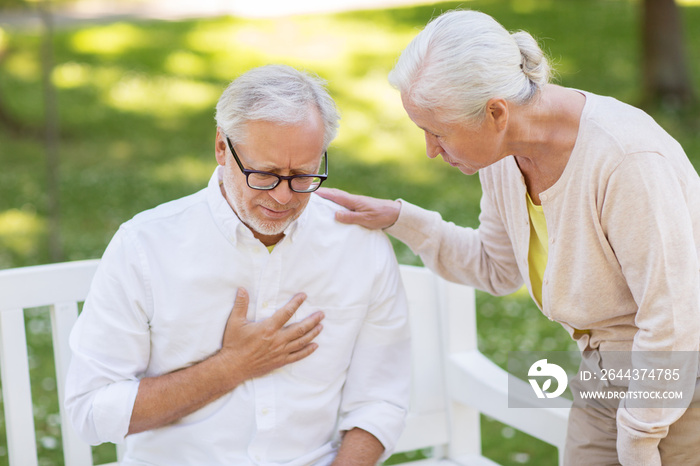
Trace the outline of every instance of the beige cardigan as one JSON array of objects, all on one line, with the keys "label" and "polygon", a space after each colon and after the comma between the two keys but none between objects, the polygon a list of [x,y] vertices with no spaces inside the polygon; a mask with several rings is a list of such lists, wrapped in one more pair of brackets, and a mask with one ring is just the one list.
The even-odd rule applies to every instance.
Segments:
[{"label": "beige cardigan", "polygon": [[[586,101],[576,144],[560,180],[539,195],[548,225],[549,251],[543,286],[543,314],[563,325],[582,349],[664,351],[697,351],[700,343],[700,179],[679,144],[643,112],[611,98],[585,93]],[[408,245],[427,265],[448,280],[465,283],[499,296],[515,291],[525,282],[532,293],[528,271],[529,223],[524,179],[512,155],[480,171],[483,192],[479,228],[474,230],[443,221],[440,216],[403,201],[399,220],[386,231]],[[671,409],[652,415],[618,413],[618,428],[628,436],[618,435],[619,456],[623,464],[659,464],[649,459],[669,425],[683,413]]]}]

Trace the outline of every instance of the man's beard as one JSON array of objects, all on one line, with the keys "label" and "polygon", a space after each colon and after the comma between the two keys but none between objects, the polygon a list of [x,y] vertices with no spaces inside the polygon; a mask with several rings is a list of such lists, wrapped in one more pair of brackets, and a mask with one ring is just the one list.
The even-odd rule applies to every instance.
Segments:
[{"label": "man's beard", "polygon": [[[267,236],[273,236],[282,234],[293,221],[300,215],[301,211],[292,216],[279,221],[267,220],[255,215],[248,209],[249,205],[241,202],[241,196],[236,195],[237,192],[231,179],[230,181],[225,175],[223,182],[226,194],[234,212],[245,225],[254,232]],[[257,200],[255,206],[262,206],[271,210],[277,211],[295,209],[300,205],[297,201],[290,201],[290,203],[283,205],[277,203],[272,199],[265,199],[261,200]]]}]

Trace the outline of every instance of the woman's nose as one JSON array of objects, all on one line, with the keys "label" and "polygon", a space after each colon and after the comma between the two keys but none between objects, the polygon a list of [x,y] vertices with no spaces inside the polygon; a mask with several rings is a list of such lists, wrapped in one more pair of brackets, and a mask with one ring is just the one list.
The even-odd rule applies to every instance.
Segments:
[{"label": "woman's nose", "polygon": [[430,159],[434,159],[442,152],[442,148],[437,141],[436,137],[426,132],[425,134],[426,148],[426,154]]}]

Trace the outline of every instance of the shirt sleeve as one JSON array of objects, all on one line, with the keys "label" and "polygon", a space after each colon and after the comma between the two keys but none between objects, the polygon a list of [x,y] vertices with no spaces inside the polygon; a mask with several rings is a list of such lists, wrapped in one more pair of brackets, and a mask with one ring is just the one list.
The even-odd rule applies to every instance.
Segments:
[{"label": "shirt sleeve", "polygon": [[388,238],[377,232],[376,250],[373,273],[375,278],[368,311],[357,338],[342,395],[340,414],[339,431],[347,431],[353,428],[360,428],[375,436],[385,448],[381,462],[390,456],[404,427],[409,402],[411,365],[407,302],[400,276],[398,265]]},{"label": "shirt sleeve", "polygon": [[[662,388],[692,394],[697,376],[700,329],[700,286],[698,253],[693,234],[692,220],[681,182],[669,161],[658,153],[637,153],[628,155],[610,177],[601,214],[601,223],[638,308],[635,319],[638,329],[633,342],[633,349],[641,360],[652,361],[654,366],[646,369],[680,369],[681,379],[659,387],[659,380],[630,381],[629,391],[648,391]],[[632,400],[623,400],[618,411],[618,454],[622,464],[660,464],[658,446],[659,440],[667,435],[669,426],[683,414],[686,408],[668,405],[661,399],[652,407],[640,406]],[[670,352],[668,357],[654,357],[654,352]]]},{"label": "shirt sleeve", "polygon": [[70,335],[72,357],[67,378],[65,406],[77,432],[85,441],[93,445],[105,442],[121,443],[127,435],[132,411],[138,388],[138,376],[145,371],[149,359],[150,347],[149,321],[146,311],[148,307],[147,278],[140,256],[123,226],[110,243],[100,263],[83,309]]},{"label": "shirt sleeve", "polygon": [[468,285],[495,295],[509,294],[517,290],[524,283],[518,268],[511,241],[495,204],[488,193],[489,181],[482,176],[482,186],[484,190],[480,204],[479,229],[458,226],[451,222],[444,221],[439,213],[425,210],[402,200],[402,205],[399,217],[396,223],[385,231],[409,246],[414,253],[420,256],[426,266],[447,280]]}]

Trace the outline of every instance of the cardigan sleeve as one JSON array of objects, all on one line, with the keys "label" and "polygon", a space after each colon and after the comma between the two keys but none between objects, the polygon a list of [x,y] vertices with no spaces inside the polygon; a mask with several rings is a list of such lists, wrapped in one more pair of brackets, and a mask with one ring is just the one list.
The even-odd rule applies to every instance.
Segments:
[{"label": "cardigan sleeve", "polygon": [[[627,155],[610,176],[601,213],[601,222],[638,308],[634,321],[638,329],[633,342],[633,351],[657,365],[670,364],[669,369],[680,369],[682,378],[660,387],[658,381],[645,380],[631,381],[629,390],[644,391],[662,388],[679,390],[692,395],[697,377],[697,359],[700,335],[700,282],[697,244],[694,239],[691,214],[686,201],[682,182],[670,162],[658,153],[636,153]],[[624,399],[618,412],[618,453],[622,464],[661,464],[658,451],[658,441],[668,433],[669,425],[680,417],[686,409],[663,401],[654,402],[654,407]],[[668,358],[653,357],[654,352],[670,352]]]},{"label": "cardigan sleeve", "polygon": [[426,266],[447,280],[466,284],[495,295],[504,295],[516,291],[523,283],[523,279],[519,271],[511,242],[497,208],[489,195],[483,178],[484,191],[481,202],[480,226],[476,229],[458,226],[451,222],[444,221],[439,213],[425,210],[403,200],[399,217],[396,223],[385,231],[409,246],[414,253],[420,256]]}]

